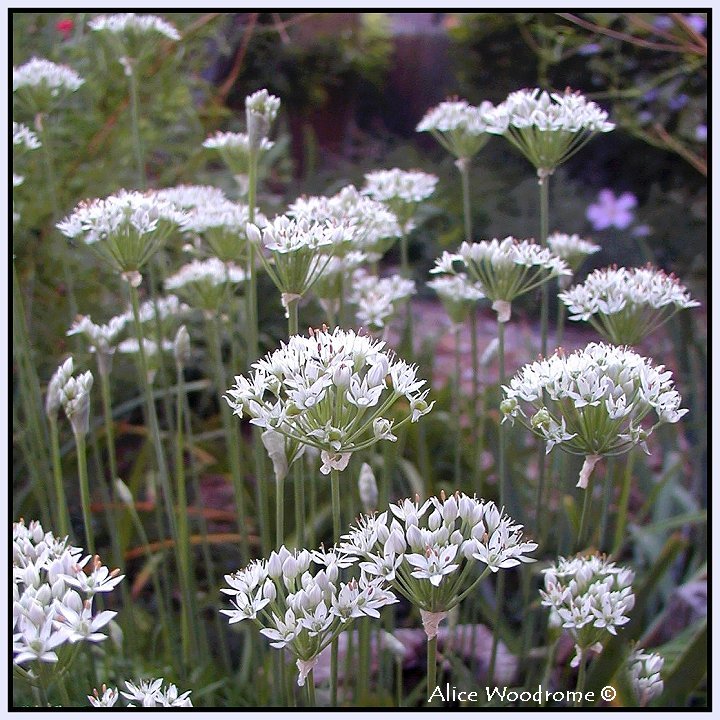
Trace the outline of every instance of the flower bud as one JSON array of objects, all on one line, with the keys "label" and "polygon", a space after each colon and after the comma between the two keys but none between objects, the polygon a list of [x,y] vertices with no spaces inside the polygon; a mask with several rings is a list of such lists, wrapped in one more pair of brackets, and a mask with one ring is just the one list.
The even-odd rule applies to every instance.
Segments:
[{"label": "flower bud", "polygon": [[378,498],[378,489],[376,480],[371,466],[367,463],[362,463],[358,484],[359,493],[364,512],[371,513],[377,508]]},{"label": "flower bud", "polygon": [[179,368],[185,367],[190,357],[190,350],[191,350],[189,334],[184,324],[178,330],[175,337],[173,345],[174,354],[176,363]]}]

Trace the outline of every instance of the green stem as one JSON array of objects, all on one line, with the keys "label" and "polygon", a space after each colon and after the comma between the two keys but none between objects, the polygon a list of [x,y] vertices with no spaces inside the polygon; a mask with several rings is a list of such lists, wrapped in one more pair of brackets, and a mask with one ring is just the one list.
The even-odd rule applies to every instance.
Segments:
[{"label": "green stem", "polygon": [[437,634],[434,638],[428,639],[427,646],[427,699],[428,705],[432,705],[430,698],[436,686],[437,662]]},{"label": "green stem", "polygon": [[482,476],[481,469],[482,465],[483,437],[484,433],[481,432],[478,407],[480,392],[480,365],[477,316],[477,308],[475,305],[470,312],[470,324],[472,367],[473,372],[472,387],[472,404],[471,413],[472,435],[476,448],[475,459],[475,487],[478,494],[482,497]]},{"label": "green stem", "polygon": [[56,510],[57,514],[56,519],[58,526],[60,537],[64,537],[68,535],[70,526],[68,512],[67,502],[64,490],[57,421],[55,417],[48,418],[50,428],[53,474],[55,487],[56,501]]},{"label": "green stem", "polygon": [[460,340],[461,328],[458,324],[455,328],[455,345],[454,349],[455,369],[455,379],[453,397],[453,413],[455,417],[456,427],[456,439],[454,451],[454,488],[459,489],[461,480],[461,456],[462,444],[461,405],[462,390],[461,387],[461,373]]},{"label": "green stem", "polygon": [[315,707],[316,704],[315,691],[314,673],[311,668],[306,679],[307,697],[308,707]]},{"label": "green stem", "polygon": [[606,547],[604,541],[608,522],[609,507],[615,480],[615,468],[616,466],[615,457],[610,457],[607,462],[604,486],[600,526],[598,538],[598,544],[600,548]]},{"label": "green stem", "polygon": [[85,438],[83,432],[76,432],[75,435],[77,462],[82,510],[83,520],[85,528],[86,546],[87,552],[91,555],[95,555],[95,546],[91,520],[89,483],[87,469],[86,446]]},{"label": "green stem", "polygon": [[619,501],[617,519],[612,554],[617,556],[623,544],[625,537],[628,515],[630,494],[632,482],[632,471],[635,457],[635,453],[632,449],[628,455],[625,465],[625,469],[621,494]]},{"label": "green stem", "polygon": [[139,122],[139,109],[135,60],[131,59],[128,60],[130,71],[128,76],[131,119],[131,127],[136,168],[138,188],[145,191],[147,184],[144,161],[144,152],[143,148]]},{"label": "green stem", "polygon": [[[505,460],[505,427],[501,422],[498,427],[499,437],[499,501],[501,508],[504,507],[507,492],[506,483]],[[505,375],[505,330],[503,322],[498,321],[497,325],[498,345],[499,384],[502,387],[506,380]]]},{"label": "green stem", "polygon": [[588,484],[584,491],[585,493],[577,541],[577,550],[579,551],[582,547],[585,540],[586,533],[589,516],[589,509],[591,505],[594,480],[594,474],[589,477]]},{"label": "green stem", "polygon": [[38,660],[36,664],[38,669],[37,676],[37,684],[34,686],[38,689],[40,705],[43,707],[47,707],[50,705],[48,697],[48,691],[49,683],[48,672],[45,663]]},{"label": "green stem", "polygon": [[[339,542],[341,530],[340,505],[340,480],[339,471],[334,468],[331,471],[331,492],[333,527],[333,538],[334,542]],[[338,664],[338,637],[333,639],[331,646],[331,698],[330,703],[333,707],[337,706]]]},{"label": "green stem", "polygon": [[[539,179],[540,195],[540,235],[539,242],[542,247],[547,246],[547,239],[549,232],[549,177],[547,175]],[[549,291],[548,282],[542,284],[541,293],[541,353],[544,358],[547,354],[549,298]]]},{"label": "green stem", "polygon": [[576,685],[574,707],[581,707],[583,703],[582,694],[584,692],[586,673],[584,651],[580,650],[580,660]]},{"label": "green stem", "polygon": [[[411,355],[413,354],[413,328],[412,305],[410,298],[406,304],[406,319],[405,326],[401,343],[402,348]],[[400,240],[401,256],[401,273],[403,278],[411,278],[411,273],[409,259],[409,238],[406,226],[403,226]]]},{"label": "green stem", "polygon": [[358,623],[358,647],[357,670],[357,704],[362,706],[367,703],[368,682],[370,675],[370,629],[369,618],[365,617],[360,619]]},{"label": "green stem", "polygon": [[487,681],[490,685],[494,683],[495,671],[498,647],[499,643],[499,633],[500,619],[502,615],[502,610],[504,602],[504,597],[505,573],[499,572],[497,576],[495,602],[496,600],[495,613],[495,619],[493,633],[493,640],[488,670]]},{"label": "green stem", "polygon": [[557,302],[557,313],[556,336],[555,343],[556,347],[561,347],[564,335],[565,317],[566,317],[565,308],[565,304],[559,300]]},{"label": "green stem", "polygon": [[[294,463],[293,474],[295,501],[295,514],[296,536],[297,546],[301,548],[305,546],[306,529],[305,526],[305,482],[303,461],[300,459]],[[295,299],[288,302],[288,336],[291,337],[298,334],[299,318],[298,319],[299,305],[299,300]]]},{"label": "green stem", "polygon": [[465,239],[468,243],[472,242],[472,223],[470,199],[470,193],[469,170],[470,162],[469,158],[459,158],[456,164],[460,171],[462,188],[463,202],[463,208],[465,235]]},{"label": "green stem", "polygon": [[397,707],[403,707],[403,666],[402,659],[399,658],[395,660],[395,680],[396,702]]}]

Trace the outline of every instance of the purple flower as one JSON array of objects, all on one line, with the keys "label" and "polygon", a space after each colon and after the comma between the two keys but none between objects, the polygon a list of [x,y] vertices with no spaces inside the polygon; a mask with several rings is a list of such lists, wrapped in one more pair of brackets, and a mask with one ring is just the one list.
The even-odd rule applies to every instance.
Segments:
[{"label": "purple flower", "polygon": [[676,111],[682,109],[687,103],[689,99],[688,95],[684,93],[681,93],[669,99],[668,104],[669,109]]},{"label": "purple flower", "polygon": [[695,139],[700,142],[707,142],[707,126],[704,124],[699,124],[695,129]]},{"label": "purple flower", "polygon": [[597,43],[589,43],[583,45],[578,48],[578,53],[584,56],[588,56],[599,53],[602,47]]},{"label": "purple flower", "polygon": [[653,26],[657,29],[663,31],[668,30],[672,28],[674,23],[670,17],[666,15],[658,15],[653,21]]},{"label": "purple flower", "polygon": [[685,16],[685,20],[695,32],[701,34],[705,31],[707,22],[703,16],[699,14],[693,14]]},{"label": "purple flower", "polygon": [[597,202],[587,207],[586,216],[595,230],[603,230],[613,227],[623,230],[630,226],[634,218],[633,208],[637,205],[637,199],[633,193],[626,192],[617,197],[611,189],[603,189],[599,193]]}]

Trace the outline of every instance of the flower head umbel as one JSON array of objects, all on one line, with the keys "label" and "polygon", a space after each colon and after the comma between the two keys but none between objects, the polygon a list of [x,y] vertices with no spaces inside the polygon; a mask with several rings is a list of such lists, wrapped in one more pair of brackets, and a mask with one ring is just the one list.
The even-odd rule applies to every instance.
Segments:
[{"label": "flower head umbel", "polygon": [[[577,272],[584,261],[589,255],[599,252],[602,247],[585,239],[580,238],[578,234],[569,234],[556,232],[549,235],[547,239],[547,244],[552,253],[564,261],[569,267],[573,273]],[[570,282],[570,277],[565,275],[559,278],[559,284],[561,288],[567,287]]]},{"label": "flower head umbel", "polygon": [[67,66],[54,63],[46,59],[34,57],[19,67],[13,67],[13,93],[27,108],[31,113],[45,113],[52,109],[63,97],[78,90],[86,82],[73,70]]},{"label": "flower head umbel", "polygon": [[280,99],[268,93],[267,89],[261,89],[246,97],[245,101],[248,141],[251,152],[257,152],[262,149],[263,145],[267,140],[270,130],[279,110],[280,104]]},{"label": "flower head umbel", "polygon": [[609,635],[617,635],[617,629],[629,621],[628,614],[634,606],[635,598],[631,585],[635,575],[631,570],[618,566],[596,555],[584,557],[559,558],[556,564],[544,570],[544,590],[540,590],[542,605],[551,608],[550,624],[568,630],[575,640],[577,654],[571,665],[576,668],[583,660],[583,655],[589,650],[601,650],[603,643],[609,639]]},{"label": "flower head umbel", "polygon": [[90,316],[78,316],[65,335],[82,335],[89,344],[89,351],[97,355],[98,368],[101,374],[108,374],[111,368],[112,358],[115,351],[118,339],[124,330],[129,318],[125,314],[111,318],[107,324],[97,324],[93,322]]},{"label": "flower head umbel", "polygon": [[417,132],[430,132],[441,145],[459,160],[468,160],[478,153],[487,142],[491,136],[488,132],[488,125],[484,117],[493,107],[492,103],[485,101],[478,107],[470,105],[466,100],[450,100],[441,103],[428,111],[416,128]]},{"label": "flower head umbel", "polygon": [[273,219],[261,231],[255,224],[248,224],[247,231],[250,242],[261,244],[270,257],[269,262],[263,253],[261,257],[266,270],[281,294],[283,306],[287,308],[290,301],[299,299],[307,293],[321,275],[328,263],[334,247],[340,243],[347,230],[344,226],[330,221],[316,222],[305,217],[294,219],[282,215]]},{"label": "flower head umbel", "polygon": [[520,90],[511,93],[504,102],[484,114],[484,120],[487,124],[487,132],[504,135],[535,166],[541,180],[548,175],[590,140],[598,132],[609,132],[616,126],[607,120],[608,114],[595,103],[587,100],[581,93],[568,90],[562,93],[549,93],[536,88],[531,90]]},{"label": "flower head umbel", "polygon": [[[159,352],[174,352],[174,342],[163,338],[159,347],[155,340],[146,337],[142,337],[143,349],[147,365],[147,374],[148,382],[152,384],[160,365]],[[118,344],[117,349],[120,353],[139,357],[140,344],[136,337],[131,337],[122,341]]]},{"label": "flower head umbel", "polygon": [[[58,663],[61,646],[81,642],[100,642],[107,638],[101,631],[118,613],[107,610],[98,613],[93,610],[93,598],[97,592],[109,592],[123,579],[118,570],[111,571],[102,565],[98,557],[83,556],[81,548],[69,546],[66,538],[56,538],[52,532],[46,532],[38,522],[32,521],[27,526],[22,519],[13,525],[13,642],[14,664],[21,665],[31,662]],[[91,578],[102,576],[102,581],[91,583]]]},{"label": "flower head umbel", "polygon": [[65,236],[75,239],[79,238],[128,281],[137,287],[142,279],[139,271],[170,235],[186,221],[187,215],[174,204],[160,198],[153,192],[143,193],[123,190],[119,194],[80,203],[71,214],[56,226]]},{"label": "flower head umbel", "polygon": [[19,146],[26,150],[32,150],[41,147],[41,143],[36,134],[25,125],[24,124],[13,121],[13,146]]},{"label": "flower head umbel", "polygon": [[[192,703],[189,697],[192,691],[186,691],[180,695],[177,687],[171,683],[167,687],[163,686],[163,677],[158,679],[140,680],[137,684],[126,680],[125,685],[128,690],[119,692],[127,700],[139,702],[141,707],[145,708],[152,707],[193,707]],[[136,707],[131,701],[127,707]]]},{"label": "flower head umbel", "polygon": [[353,619],[363,617],[378,618],[381,608],[397,601],[393,593],[387,590],[383,579],[361,572],[359,579],[352,579],[346,583],[339,580],[340,571],[351,566],[355,559],[334,550],[328,552],[303,550],[290,552],[283,545],[277,552],[273,551],[268,559],[255,561],[243,570],[224,576],[229,587],[220,590],[231,597],[232,608],[219,611],[228,617],[231,624],[251,619],[261,626],[260,632],[269,640],[272,647],[288,650],[295,657],[298,670],[298,685],[302,686],[317,662],[319,654],[341,632],[350,628]]},{"label": "flower head umbel", "polygon": [[93,385],[93,375],[89,370],[75,377],[70,377],[60,389],[59,393],[60,401],[67,417],[71,424],[75,434],[83,436],[87,434],[89,427],[90,399],[90,391]]},{"label": "flower head umbel", "polygon": [[[332,469],[342,470],[347,466],[351,453],[368,447],[383,439],[395,439],[391,432],[409,421],[416,422],[431,410],[434,402],[427,403],[428,390],[422,391],[425,381],[417,378],[416,369],[384,350],[385,344],[355,333],[337,328],[331,332],[325,328],[310,331],[310,337],[292,335],[287,344],[253,364],[254,372],[250,377],[236,376],[234,385],[225,397],[237,416],[249,415],[257,426],[273,429],[290,439],[321,450],[322,474],[329,474]],[[387,415],[391,407],[403,397],[408,403],[404,417],[396,426]]]},{"label": "flower head umbel", "polygon": [[460,325],[466,321],[478,301],[485,297],[482,287],[479,283],[471,281],[465,273],[459,273],[455,275],[440,275],[425,284],[436,292],[451,320],[455,325]]},{"label": "flower head umbel", "polygon": [[[217,151],[225,164],[235,176],[246,177],[249,169],[251,145],[249,135],[245,133],[233,132],[224,132],[218,131],[203,142],[203,147],[209,150]],[[274,143],[265,137],[261,137],[257,145],[257,153],[262,154],[273,148]]]},{"label": "flower head umbel", "polygon": [[470,278],[479,285],[487,298],[493,302],[492,307],[497,313],[499,322],[508,322],[510,318],[511,304],[516,298],[543,284],[554,277],[572,274],[566,263],[546,249],[528,240],[517,240],[510,236],[501,241],[496,239],[474,243],[463,242],[456,254],[446,253],[437,261],[432,273],[457,272],[456,266],[460,265]]},{"label": "flower head umbel", "polygon": [[399,309],[416,291],[414,281],[404,278],[397,274],[382,278],[368,273],[362,269],[358,269],[352,275],[352,291],[349,296],[349,302],[357,306],[356,319],[359,325],[374,330],[382,330]]},{"label": "flower head umbel", "polygon": [[636,649],[629,657],[627,663],[632,687],[640,706],[645,706],[653,699],[661,695],[664,687],[661,672],[664,665],[664,658],[656,653],[649,653],[641,649]]},{"label": "flower head umbel", "polygon": [[587,321],[605,338],[615,344],[636,345],[680,310],[700,306],[675,276],[648,266],[644,268],[609,268],[596,270],[587,277],[583,283],[559,294],[559,299],[568,307],[570,320]]},{"label": "flower head umbel", "polygon": [[629,192],[625,192],[616,197],[612,190],[604,189],[599,192],[597,202],[588,206],[586,216],[595,230],[599,231],[614,227],[621,230],[627,229],[632,223],[634,219],[634,214],[633,210],[637,204],[637,199],[635,195]]},{"label": "flower head umbel", "polygon": [[73,357],[68,357],[57,369],[49,381],[46,394],[45,411],[48,418],[52,421],[56,420],[59,409],[61,405],[61,391],[72,375],[74,370]]},{"label": "flower head umbel", "polygon": [[[450,496],[433,497],[421,504],[418,497],[415,501],[408,499],[389,506],[389,510],[377,515],[364,515],[343,539],[342,550],[361,559],[360,567],[369,575],[383,578],[399,593],[420,609],[426,632],[431,639],[437,632],[437,625],[488,573],[534,561],[526,555],[537,548],[536,543],[522,540],[522,527],[500,512],[494,503],[457,492]],[[479,576],[471,572],[471,565],[485,566]]]},{"label": "flower head umbel", "polygon": [[412,218],[419,203],[431,196],[434,192],[438,181],[436,176],[420,171],[406,171],[396,168],[389,170],[378,170],[365,174],[365,183],[361,192],[374,200],[384,203],[396,216],[404,233],[408,233],[412,228]]},{"label": "flower head umbel", "polygon": [[[646,448],[645,441],[658,426],[679,421],[688,410],[680,409],[681,397],[673,386],[672,373],[661,366],[654,367],[650,361],[628,348],[593,343],[569,355],[559,351],[550,357],[524,366],[503,389],[504,397],[501,408],[505,420],[519,418],[523,425],[547,441],[547,453],[556,445],[567,452],[586,456],[577,487],[586,488],[592,470],[601,457],[619,455],[627,452],[636,445]],[[657,419],[652,425],[643,425],[643,421],[652,411]]]}]

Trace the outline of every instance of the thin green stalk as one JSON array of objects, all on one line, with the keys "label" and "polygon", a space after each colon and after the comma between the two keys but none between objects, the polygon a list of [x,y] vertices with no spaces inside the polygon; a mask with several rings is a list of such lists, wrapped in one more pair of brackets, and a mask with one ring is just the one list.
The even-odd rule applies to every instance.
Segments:
[{"label": "thin green stalk", "polygon": [[586,669],[585,654],[583,650],[580,650],[580,659],[577,680],[575,691],[575,696],[574,707],[581,707],[583,704],[583,700],[582,695],[584,691],[586,675]]},{"label": "thin green stalk", "polygon": [[[506,483],[505,460],[505,427],[501,422],[498,427],[499,437],[498,461],[499,467],[499,502],[501,507],[504,507],[505,500],[507,492]],[[499,321],[497,322],[498,347],[499,384],[502,388],[506,380],[505,373],[505,342],[504,323]]]},{"label": "thin green stalk", "polygon": [[403,668],[402,659],[398,658],[395,661],[395,680],[396,702],[397,707],[403,707]]},{"label": "thin green stalk", "polygon": [[56,501],[56,521],[60,537],[64,537],[68,535],[70,526],[67,503],[64,489],[61,460],[59,442],[59,437],[57,421],[56,417],[49,417],[48,420],[50,428],[53,474],[55,487]]},{"label": "thin green stalk", "polygon": [[577,540],[577,548],[578,550],[582,549],[586,534],[589,517],[589,510],[592,500],[592,496],[594,480],[594,475],[591,475],[588,482],[587,488],[585,488],[585,494]]},{"label": "thin green stalk", "polygon": [[478,409],[480,390],[480,365],[477,318],[477,308],[475,305],[470,312],[470,324],[472,367],[473,374],[472,385],[472,400],[471,415],[472,437],[476,448],[475,461],[475,480],[474,485],[478,494],[482,497],[482,478],[481,469],[482,465],[483,437],[484,433],[480,432],[480,415]]},{"label": "thin green stalk", "polygon": [[[401,345],[407,353],[413,354],[413,327],[412,306],[411,299],[406,302],[406,320]],[[404,278],[411,278],[411,271],[409,261],[409,235],[406,226],[403,226],[400,239],[401,257],[401,273]]]},{"label": "thin green stalk", "polygon": [[[305,484],[304,469],[302,459],[294,463],[293,476],[295,499],[295,519],[297,542],[299,548],[305,547],[306,528],[305,527]],[[287,308],[288,312],[288,336],[291,337],[298,334],[299,318],[298,320],[299,303],[299,299],[289,300]]]},{"label": "thin green stalk", "polygon": [[465,239],[468,243],[472,242],[472,223],[470,199],[470,181],[469,174],[470,162],[469,158],[460,158],[456,163],[461,175],[461,179],[463,200],[463,208],[465,235]]},{"label": "thin green stalk", "polygon": [[128,76],[131,119],[131,126],[133,141],[133,148],[135,159],[138,187],[141,190],[145,190],[147,185],[144,160],[144,152],[143,148],[139,122],[139,108],[137,86],[136,69],[134,60],[130,59],[128,64],[130,71]]},{"label": "thin green stalk", "polygon": [[37,675],[37,682],[35,686],[38,689],[40,705],[43,707],[47,707],[50,705],[48,697],[49,677],[48,670],[45,663],[37,660],[36,665],[38,670]]},{"label": "thin green stalk", "polygon": [[499,628],[504,598],[505,574],[498,572],[496,588],[496,596],[495,619],[493,634],[493,640],[487,678],[488,683],[492,684],[494,680],[497,655],[499,640]]},{"label": "thin green stalk", "polygon": [[[333,525],[333,542],[339,542],[341,531],[340,502],[340,478],[338,469],[331,468],[331,494]],[[336,637],[331,644],[331,696],[330,703],[333,707],[337,706],[338,674],[338,638]]]},{"label": "thin green stalk", "polygon": [[562,343],[564,335],[565,317],[566,317],[565,304],[559,300],[557,302],[557,315],[556,334],[555,347],[560,347]]},{"label": "thin green stalk", "polygon": [[276,512],[275,516],[276,522],[275,544],[278,549],[284,544],[284,476],[277,476],[276,481]]},{"label": "thin green stalk", "polygon": [[615,481],[615,466],[616,468],[615,458],[611,457],[607,461],[603,495],[602,507],[598,542],[600,549],[605,547],[604,540],[608,524],[608,520],[610,501]]},{"label": "thin green stalk", "polygon": [[625,537],[628,515],[630,494],[632,482],[632,473],[635,455],[635,451],[631,450],[628,455],[625,465],[625,470],[623,478],[623,485],[619,502],[612,554],[617,556],[623,544]]},{"label": "thin green stalk", "polygon": [[83,521],[85,529],[86,549],[90,555],[95,555],[95,548],[94,535],[92,527],[90,508],[90,497],[88,476],[87,469],[86,446],[85,437],[82,432],[75,432],[76,453]]},{"label": "thin green stalk", "polygon": [[430,698],[436,686],[437,664],[437,635],[427,641],[427,699],[428,705],[432,705]]},{"label": "thin green stalk", "polygon": [[367,702],[368,685],[370,674],[370,629],[369,618],[360,618],[358,624],[358,646],[357,669],[357,703],[362,706]]},{"label": "thin green stalk", "polygon": [[458,324],[455,328],[455,345],[454,349],[455,369],[455,379],[453,391],[453,413],[455,417],[456,427],[456,439],[454,451],[454,487],[459,489],[461,478],[461,456],[462,444],[461,401],[462,394],[461,385],[461,369],[460,346],[461,328]]},{"label": "thin green stalk", "polygon": [[307,695],[307,699],[308,707],[315,707],[316,703],[315,692],[314,671],[311,669],[308,674],[306,681]]},{"label": "thin green stalk", "polygon": [[[540,197],[540,235],[539,242],[544,248],[547,244],[547,239],[549,232],[549,174],[539,179]],[[549,300],[549,291],[548,282],[542,284],[541,293],[541,353],[544,358],[547,354]]]}]

